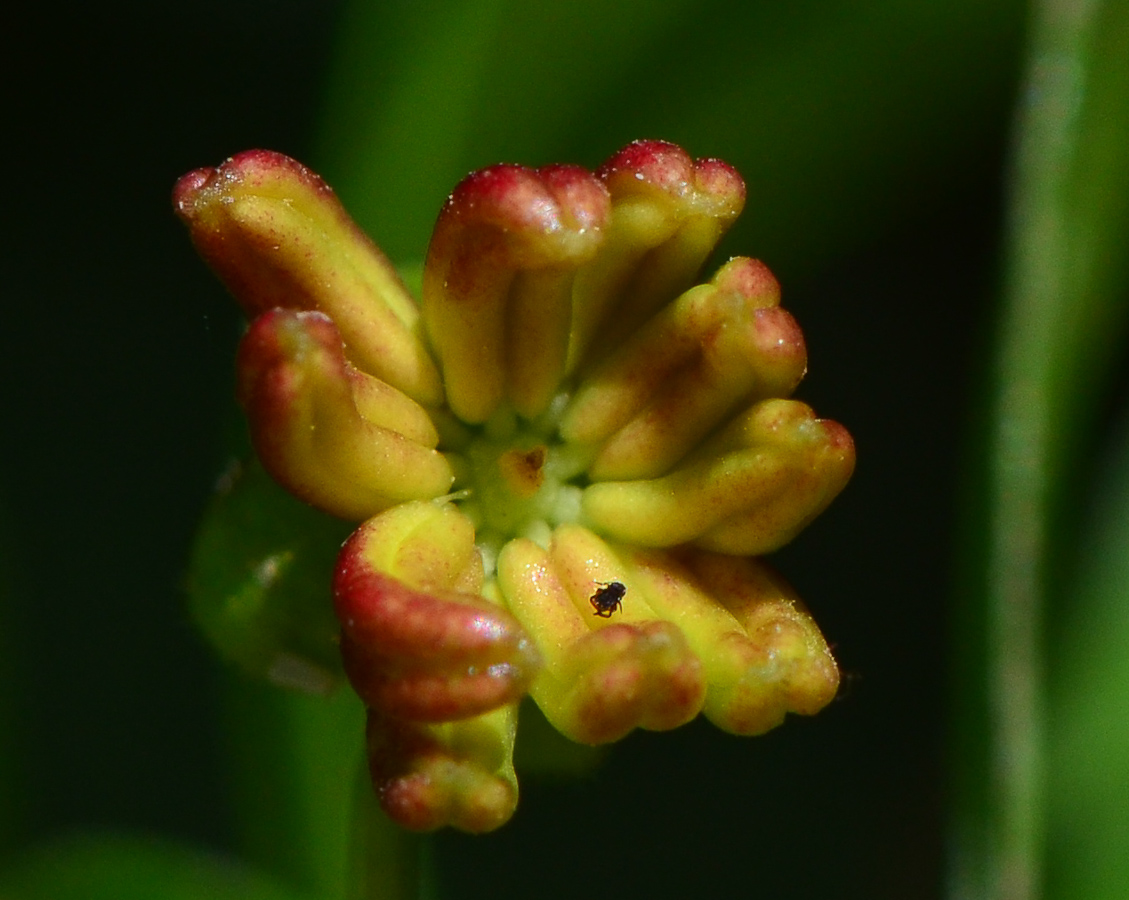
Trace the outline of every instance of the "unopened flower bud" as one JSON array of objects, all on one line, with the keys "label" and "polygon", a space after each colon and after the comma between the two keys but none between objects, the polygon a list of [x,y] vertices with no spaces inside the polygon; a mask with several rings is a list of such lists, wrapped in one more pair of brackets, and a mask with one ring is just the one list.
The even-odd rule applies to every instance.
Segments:
[{"label": "unopened flower bud", "polygon": [[563,376],[572,316],[572,287],[577,268],[594,256],[602,241],[609,206],[606,191],[592,175],[577,167],[553,166],[537,171],[518,166],[500,165],[474,173],[457,186],[440,215],[428,252],[424,275],[422,306],[430,340],[440,361],[450,409],[465,422],[484,423],[505,399],[528,418],[544,410]]},{"label": "unopened flower bud", "polygon": [[838,669],[818,628],[787,585],[764,566],[745,558],[723,557],[688,548],[677,551],[624,550],[623,557],[631,569],[636,592],[643,595],[658,615],[679,627],[704,667],[707,689],[703,710],[706,717],[724,730],[739,734],[760,734],[780,724],[788,712],[811,714],[820,709],[834,696],[838,685]]},{"label": "unopened flower bud", "polygon": [[810,716],[820,711],[835,697],[839,684],[839,669],[818,627],[790,586],[774,571],[759,560],[686,548],[679,558],[699,586],[722,605],[741,626],[743,634],[728,646],[719,647],[719,659],[740,677],[715,691],[712,686],[705,713],[717,726],[737,734],[760,734],[779,725],[787,711]]},{"label": "unopened flower bud", "polygon": [[454,476],[445,458],[436,450],[362,416],[356,397],[369,409],[380,399],[376,418],[425,439],[434,447],[435,433],[419,420],[426,417],[410,398],[353,370],[343,355],[340,336],[332,321],[322,313],[275,309],[255,319],[242,341],[238,355],[239,398],[247,412],[257,453],[273,476],[301,498],[331,514],[361,520],[402,501],[440,495],[449,489]]},{"label": "unopened flower bud", "polygon": [[427,725],[396,719],[370,709],[366,731],[370,775],[382,807],[392,820],[413,831],[430,831],[447,826],[475,834],[495,830],[511,818],[518,801],[518,787],[511,757],[517,721],[516,706],[511,705],[471,719],[441,724]]},{"label": "unopened flower bud", "polygon": [[351,362],[429,407],[443,402],[438,373],[420,338],[419,311],[390,263],[344,211],[332,190],[314,173],[285,155],[257,149],[236,155],[215,168],[198,169],[180,178],[173,193],[174,210],[188,226],[196,248],[252,318],[274,307],[321,311],[331,316],[343,336]]},{"label": "unopened flower bud", "polygon": [[347,675],[366,704],[398,718],[427,722],[447,721],[478,715],[521,698],[540,665],[540,654],[511,613],[481,597],[482,571],[471,524],[449,504],[414,503],[401,505],[369,521],[347,541],[341,552],[334,580],[335,609],[342,626],[342,647]]},{"label": "unopened flower bud", "polygon": [[822,510],[844,486],[854,467],[854,447],[847,432],[835,423],[816,419],[809,406],[792,400],[767,400],[757,403],[668,474],[653,479],[596,482],[583,491],[583,515],[591,527],[618,540],[647,547],[665,547],[691,542],[706,548],[734,554],[760,554],[780,547]]},{"label": "unopened flower bud", "polygon": [[597,172],[611,196],[612,212],[604,249],[599,258],[579,276],[575,294],[576,313],[569,353],[569,369],[575,369],[585,358],[596,361],[603,359],[662,305],[688,288],[720,238],[744,208],[745,184],[733,168],[716,159],[693,160],[682,148],[664,141],[636,141],[611,157]]},{"label": "unopened flower bud", "polygon": [[583,529],[558,528],[549,552],[520,538],[507,544],[498,562],[499,584],[508,604],[542,648],[546,658],[545,669],[532,686],[532,694],[551,723],[572,740],[593,744],[616,740],[638,727],[662,731],[686,723],[700,711],[705,689],[701,665],[677,628],[657,618],[642,599],[634,596],[619,623],[594,615],[590,599],[602,584],[625,579],[628,593],[632,590],[626,570],[596,536]]},{"label": "unopened flower bud", "polygon": [[693,288],[653,318],[586,379],[560,425],[564,438],[582,445],[595,444],[600,448],[588,471],[593,480],[610,481],[655,477],[664,473],[741,405],[766,397],[787,397],[798,385],[806,369],[806,353],[802,334],[794,319],[777,305],[779,294],[774,281],[756,260],[734,259],[721,270],[712,283]]}]

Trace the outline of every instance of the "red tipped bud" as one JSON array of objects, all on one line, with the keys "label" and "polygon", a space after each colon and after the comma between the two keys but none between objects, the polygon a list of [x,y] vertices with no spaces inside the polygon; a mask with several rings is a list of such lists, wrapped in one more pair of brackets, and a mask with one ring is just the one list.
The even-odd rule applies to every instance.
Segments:
[{"label": "red tipped bud", "polygon": [[612,215],[607,240],[598,260],[577,278],[576,316],[569,356],[570,369],[584,361],[600,362],[661,306],[690,287],[709,254],[745,206],[745,184],[733,168],[716,159],[694,160],[678,146],[663,141],[637,141],[611,157],[597,172],[612,198]]},{"label": "red tipped bud", "polygon": [[602,241],[609,206],[606,191],[592,175],[577,167],[553,166],[537,171],[518,166],[500,165],[476,172],[456,187],[440,215],[428,252],[423,285],[423,312],[431,342],[440,361],[450,407],[465,422],[484,422],[507,399],[522,413],[531,417],[545,409],[563,374],[572,314],[572,282],[578,267],[593,257]]},{"label": "red tipped bud", "polygon": [[590,599],[603,583],[610,583],[622,569],[608,547],[584,529],[562,528],[555,533],[550,552],[526,540],[510,541],[499,559],[499,584],[511,609],[543,649],[546,659],[545,669],[532,686],[532,694],[551,723],[572,740],[593,744],[616,740],[638,727],[657,730],[674,729],[699,713],[706,690],[701,666],[676,626],[658,620],[642,598],[637,599],[627,584],[631,604],[625,604],[618,621],[596,615]]},{"label": "red tipped bud", "polygon": [[662,311],[585,379],[560,424],[563,437],[583,445],[594,444],[600,447],[588,471],[592,478],[603,481],[648,478],[663,474],[737,409],[757,399],[790,395],[806,371],[806,352],[801,329],[787,312],[777,306],[780,291],[770,273],[757,261],[738,257],[722,268],[712,282],[692,289]]},{"label": "red tipped bud", "polygon": [[252,318],[274,307],[321,311],[331,316],[345,340],[348,358],[366,372],[389,383],[423,404],[438,405],[443,400],[438,375],[418,335],[418,309],[387,259],[358,228],[322,179],[299,163],[277,152],[252,150],[234,156],[215,168],[199,169],[180,178],[173,192],[174,209],[189,229],[196,248]]},{"label": "red tipped bud", "polygon": [[448,721],[477,715],[519,699],[525,693],[541,662],[538,651],[514,617],[506,610],[465,589],[481,583],[481,564],[473,547],[473,528],[452,506],[407,503],[367,523],[346,542],[339,557],[333,588],[335,608],[342,627],[342,647],[347,675],[366,704],[394,716],[415,721]]},{"label": "red tipped bud", "polygon": [[454,477],[445,458],[433,449],[362,416],[354,392],[397,394],[397,402],[383,406],[385,421],[434,440],[434,432],[419,421],[422,411],[414,402],[385,385],[379,387],[359,383],[366,380],[345,361],[339,332],[325,314],[275,309],[255,319],[242,341],[238,357],[239,397],[247,413],[256,450],[269,472],[300,498],[334,515],[360,520],[405,500],[441,495],[449,488]]},{"label": "red tipped bud", "polygon": [[817,419],[809,407],[793,400],[766,400],[753,406],[670,473],[654,479],[595,483],[583,491],[583,513],[593,528],[622,542],[648,547],[663,547],[692,542],[708,549],[741,555],[770,552],[786,543],[833,499],[846,483],[854,467],[854,446],[844,428],[835,423]]},{"label": "red tipped bud", "polygon": [[397,720],[370,709],[366,732],[370,774],[381,806],[393,821],[413,831],[430,831],[447,826],[471,833],[484,833],[502,826],[511,816],[518,802],[518,785],[511,761],[517,710],[510,707],[475,718],[443,725],[423,725]]}]

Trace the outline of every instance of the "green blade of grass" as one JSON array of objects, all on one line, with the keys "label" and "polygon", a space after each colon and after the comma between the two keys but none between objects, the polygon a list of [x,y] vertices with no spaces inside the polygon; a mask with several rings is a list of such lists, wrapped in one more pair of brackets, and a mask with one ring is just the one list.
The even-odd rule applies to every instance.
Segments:
[{"label": "green blade of grass", "polygon": [[1058,587],[1058,566],[1072,536],[1068,518],[1069,501],[1079,488],[1080,464],[1125,325],[1126,227],[1129,223],[1129,105],[1129,9],[1123,2],[1047,3],[1039,3],[1018,130],[1003,304],[989,382],[973,504],[964,563],[967,575],[958,603],[954,653],[956,675],[954,851],[950,896],[964,898],[1032,898],[1042,891],[1045,820],[1045,668],[1042,654],[1044,613]]},{"label": "green blade of grass", "polygon": [[1126,419],[1108,465],[1097,482],[1089,518],[1080,530],[1082,549],[1068,601],[1061,603],[1049,645],[1049,680],[1047,760],[1048,776],[1048,898],[1114,900],[1129,896],[1129,786],[1129,655],[1125,654],[1129,641],[1129,423]]}]

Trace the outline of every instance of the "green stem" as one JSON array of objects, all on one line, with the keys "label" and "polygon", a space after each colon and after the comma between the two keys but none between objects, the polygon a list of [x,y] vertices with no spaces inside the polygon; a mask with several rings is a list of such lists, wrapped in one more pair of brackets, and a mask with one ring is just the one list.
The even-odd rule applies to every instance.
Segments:
[{"label": "green stem", "polygon": [[249,680],[233,672],[228,689],[228,711],[236,768],[237,808],[244,854],[261,868],[314,898],[339,898],[347,895],[349,854],[351,841],[354,777],[363,741],[363,716],[358,699],[344,686],[331,698],[306,696]]},{"label": "green stem", "polygon": [[1124,108],[1123,73],[1125,4],[1042,0],[1038,6],[1017,145],[1004,298],[988,405],[986,471],[982,504],[970,534],[969,564],[974,571],[957,648],[958,715],[957,796],[952,897],[1035,898],[1041,893],[1044,832],[1044,673],[1042,624],[1067,531],[1062,515],[1067,494],[1077,487],[1080,452],[1084,449],[1125,314],[1115,290],[1124,283],[1124,254],[1118,249],[1124,233],[1126,172],[1124,142],[1129,126]]},{"label": "green stem", "polygon": [[389,820],[379,807],[366,769],[363,765],[356,780],[354,795],[350,852],[349,884],[346,895],[347,900],[420,900],[425,895],[422,883],[424,838],[407,832]]}]

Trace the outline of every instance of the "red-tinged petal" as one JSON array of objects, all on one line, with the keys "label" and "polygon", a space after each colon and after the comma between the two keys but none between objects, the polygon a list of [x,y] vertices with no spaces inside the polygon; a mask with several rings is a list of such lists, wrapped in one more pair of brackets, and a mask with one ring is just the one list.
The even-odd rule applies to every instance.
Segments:
[{"label": "red-tinged petal", "polygon": [[839,683],[839,669],[816,623],[788,584],[768,566],[758,560],[685,548],[679,551],[680,560],[693,574],[694,579],[742,625],[744,635],[732,635],[718,645],[718,653],[738,676],[707,702],[706,715],[719,727],[736,734],[760,734],[780,724],[787,712],[813,716],[835,697]]},{"label": "red-tinged petal", "polygon": [[364,523],[342,546],[334,576],[333,591],[336,610],[345,633],[372,653],[403,660],[418,659],[460,665],[479,658],[486,666],[505,658],[494,655],[494,647],[516,647],[525,637],[506,611],[477,595],[483,581],[482,565],[474,544],[474,527],[452,504],[417,502],[396,507]]},{"label": "red-tinged petal", "polygon": [[818,711],[834,694],[839,674],[822,635],[786,583],[755,561],[725,557],[714,559],[713,554],[682,548],[675,551],[624,550],[623,557],[630,570],[633,588],[661,617],[678,626],[702,662],[708,685],[703,714],[721,728],[736,734],[760,734],[780,724],[789,712],[808,714]]},{"label": "red-tinged petal", "polygon": [[475,172],[456,187],[441,213],[428,252],[424,275],[422,308],[430,341],[439,359],[450,409],[465,422],[484,422],[506,398],[525,416],[535,416],[548,404],[563,374],[572,310],[572,280],[577,267],[597,253],[608,212],[608,197],[598,180],[578,167],[554,166],[537,171],[518,166],[501,165]]},{"label": "red-tinged petal", "polygon": [[747,257],[734,257],[718,269],[712,281],[718,289],[747,299],[759,308],[779,306],[781,298],[781,289],[778,281],[766,264],[759,260]]},{"label": "red-tinged petal", "polygon": [[[535,668],[537,655],[520,626],[507,611],[475,595],[413,590],[398,579],[351,564],[341,559],[333,584],[335,608],[345,636],[370,654],[400,666],[411,666],[439,673],[507,664],[515,674]],[[342,557],[353,552],[347,541]]]},{"label": "red-tinged petal", "polygon": [[688,288],[718,241],[744,208],[745,184],[735,170],[717,159],[694,160],[679,147],[662,141],[637,141],[611,157],[597,172],[612,197],[612,215],[607,238],[597,259],[578,275],[575,293],[576,318],[569,353],[569,369],[575,369],[586,358],[590,364],[604,359],[656,311]]},{"label": "red-tinged petal", "polygon": [[668,730],[689,722],[701,710],[706,688],[700,660],[690,651],[680,630],[669,622],[655,621],[642,625],[615,624],[590,634],[571,648],[565,665],[559,673],[553,673],[552,684],[535,684],[534,695],[549,720],[566,736],[580,743],[597,744],[619,740],[637,727],[652,730]]},{"label": "red-tinged petal", "polygon": [[475,543],[475,528],[471,521],[453,504],[442,499],[429,502],[418,501],[401,504],[365,522],[350,539],[339,558],[339,565],[357,566],[359,570],[376,572],[398,579],[415,590],[426,592],[452,592],[478,595],[482,590],[484,579],[483,564]]},{"label": "red-tinged petal", "polygon": [[475,664],[444,669],[430,663],[421,669],[415,662],[381,656],[370,652],[346,633],[342,638],[341,651],[345,671],[354,689],[366,706],[404,720],[429,723],[449,722],[482,714],[518,700],[528,689],[535,665],[519,671],[512,662],[498,662],[481,669]]},{"label": "red-tinged petal", "polygon": [[707,338],[694,362],[668,380],[644,408],[605,443],[588,471],[593,480],[619,480],[655,477],[667,472],[742,404],[768,397],[786,397],[794,391],[806,369],[806,351],[801,330],[789,313],[777,307],[757,309],[739,320],[726,323]]},{"label": "red-tinged petal", "polygon": [[660,192],[672,197],[683,197],[701,211],[735,217],[744,206],[745,186],[740,176],[732,167],[720,160],[712,158],[693,160],[687,152],[675,144],[659,140],[636,140],[611,156],[597,171],[597,175],[617,194],[652,194]]},{"label": "red-tinged petal", "polygon": [[323,314],[276,309],[255,319],[242,341],[238,357],[239,395],[248,415],[255,447],[267,470],[297,496],[327,512],[345,518],[364,519],[398,502],[445,494],[454,477],[443,455],[362,417],[355,402],[350,368],[343,355],[340,336],[332,321]]},{"label": "red-tinged petal", "polygon": [[444,725],[424,725],[406,722],[369,710],[366,733],[370,774],[381,806],[393,821],[412,831],[431,831],[448,826],[471,833],[483,833],[497,829],[511,817],[518,800],[518,788],[511,758],[516,724],[516,707],[507,707],[477,718]]},{"label": "red-tinged petal", "polygon": [[420,339],[419,311],[390,263],[345,212],[331,189],[315,174],[286,155],[255,149],[232,157],[216,168],[199,169],[180,178],[173,192],[174,209],[189,229],[196,248],[252,318],[274,307],[323,311],[332,317],[344,339],[348,358],[361,369],[428,405],[440,405],[443,397],[437,371]]},{"label": "red-tinged petal", "polygon": [[582,529],[561,528],[554,537],[552,554],[523,538],[508,543],[498,559],[498,583],[512,611],[533,636],[545,655],[545,668],[532,685],[532,695],[550,722],[568,738],[583,743],[596,744],[617,740],[637,727],[663,731],[686,723],[699,713],[706,693],[702,667],[676,626],[657,620],[644,603],[632,599],[615,622],[595,615],[588,599],[600,581],[613,577],[618,565],[597,537]]},{"label": "red-tinged petal", "polygon": [[662,311],[583,380],[563,418],[560,432],[567,441],[600,446],[588,474],[597,481],[651,478],[664,474],[731,414],[758,399],[790,395],[806,371],[806,350],[801,330],[789,313],[779,307],[779,287],[762,263],[740,257],[723,266],[711,283],[690,289]]},{"label": "red-tinged petal", "polygon": [[450,505],[417,503],[400,506],[365,524],[345,543],[338,561],[333,585],[335,609],[343,630],[343,655],[350,680],[366,704],[398,717],[422,721],[451,720],[476,715],[519,699],[526,691],[541,663],[534,644],[509,612],[477,595],[457,589],[481,585],[481,564],[473,545],[473,526]]},{"label": "red-tinged petal", "polygon": [[650,547],[667,547],[690,542],[724,552],[750,555],[768,552],[784,544],[843,488],[854,464],[853,446],[842,427],[816,419],[810,407],[793,400],[773,399],[755,404],[668,474],[657,478],[628,481],[598,482],[585,489],[582,501],[584,514],[591,528],[624,543]]},{"label": "red-tinged petal", "polygon": [[855,447],[849,432],[838,422],[817,418],[805,407],[809,416],[795,429],[791,451],[795,457],[785,485],[762,501],[718,522],[693,542],[701,548],[731,555],[757,555],[773,551],[789,542],[825,509],[844,488],[852,475],[855,464]]}]

